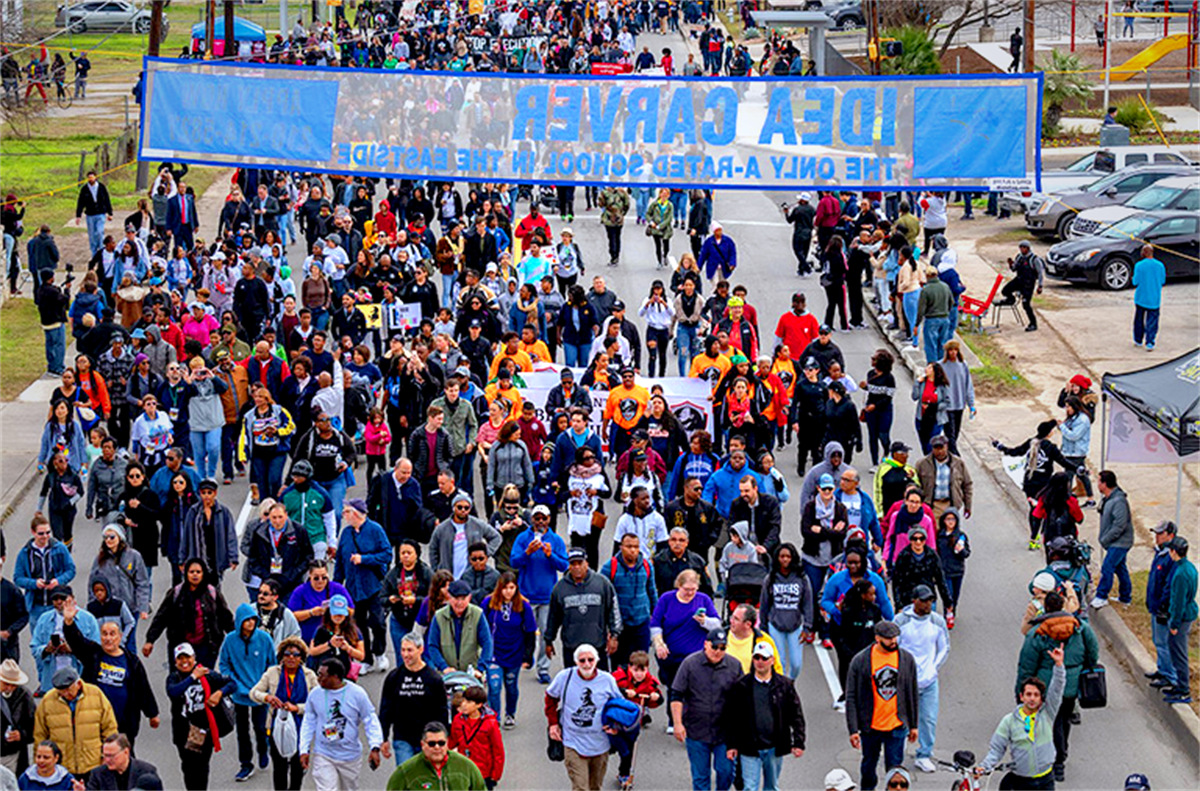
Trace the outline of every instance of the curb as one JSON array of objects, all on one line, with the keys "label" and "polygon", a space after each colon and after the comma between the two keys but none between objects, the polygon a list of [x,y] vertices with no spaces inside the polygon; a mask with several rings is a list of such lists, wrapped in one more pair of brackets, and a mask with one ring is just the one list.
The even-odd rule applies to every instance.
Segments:
[{"label": "curb", "polygon": [[13,493],[10,501],[3,505],[3,510],[0,514],[0,526],[5,525],[7,521],[15,512],[24,499],[35,486],[39,478],[36,468],[36,458],[26,468],[18,477],[17,482],[8,490]]},{"label": "curb", "polygon": [[[1155,690],[1141,683],[1140,674],[1155,671],[1155,660],[1120,616],[1112,612],[1111,607],[1090,612],[1089,622],[1097,633],[1103,636],[1113,657],[1131,676],[1140,694],[1164,722],[1189,755],[1193,755],[1200,740],[1200,717],[1188,704],[1165,705]],[[1024,493],[1004,474],[993,465],[984,463],[983,452],[987,446],[981,448],[977,439],[964,432],[960,439],[960,448],[969,449],[977,462],[977,469],[982,469],[1005,495],[1011,510],[1023,520],[1026,518],[1027,505]],[[885,343],[915,378],[923,369],[923,353],[909,344],[900,344],[881,323],[869,298],[864,298],[864,311],[882,336]]]}]

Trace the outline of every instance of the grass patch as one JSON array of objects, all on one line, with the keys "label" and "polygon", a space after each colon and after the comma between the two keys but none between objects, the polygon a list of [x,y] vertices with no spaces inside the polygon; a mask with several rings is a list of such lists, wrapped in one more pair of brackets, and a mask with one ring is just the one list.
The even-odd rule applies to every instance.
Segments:
[{"label": "grass patch", "polygon": [[[1133,584],[1133,602],[1128,608],[1117,605],[1111,607],[1134,633],[1149,653],[1155,655],[1152,636],[1152,625],[1151,618],[1145,604],[1145,594],[1148,571],[1144,570],[1131,573]],[[1190,686],[1193,700],[1200,701],[1200,631],[1193,629],[1189,641]],[[1200,714],[1200,703],[1194,702],[1190,706]]]},{"label": "grass patch", "polygon": [[1015,366],[1011,357],[1003,351],[995,341],[985,334],[963,333],[960,336],[967,344],[980,360],[980,366],[971,369],[976,391],[983,397],[999,399],[1028,396],[1034,391],[1034,387],[1020,372]]},{"label": "grass patch", "polygon": [[[110,136],[77,135],[64,137],[39,137],[24,139],[6,136],[0,143],[0,154],[4,159],[3,186],[26,201],[26,224],[39,224],[49,218],[57,219],[58,223],[50,222],[56,233],[60,232],[61,225],[73,217],[78,191],[74,186],[78,180],[80,150],[88,153],[87,167],[91,168],[91,152],[98,145],[114,142]],[[104,177],[111,196],[131,194],[135,187],[136,165],[131,165]],[[52,195],[38,195],[50,190],[56,190]]]},{"label": "grass patch", "polygon": [[[1010,245],[1014,247],[1020,242],[1031,239],[1029,232],[1023,228],[1015,228],[1000,231],[976,240],[976,245],[985,245],[989,246],[996,245]],[[1014,256],[1016,252],[1014,249]]]},{"label": "grass patch", "polygon": [[0,308],[0,400],[13,400],[33,381],[45,372],[44,336],[40,327],[37,310],[33,299],[9,299]]}]

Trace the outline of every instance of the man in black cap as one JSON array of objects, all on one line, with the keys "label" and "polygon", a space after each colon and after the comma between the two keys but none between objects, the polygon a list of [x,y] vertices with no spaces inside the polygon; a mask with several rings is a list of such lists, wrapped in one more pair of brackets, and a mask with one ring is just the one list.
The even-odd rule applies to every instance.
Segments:
[{"label": "man in black cap", "polygon": [[449,603],[432,615],[426,647],[430,664],[437,670],[444,673],[452,670],[465,671],[471,666],[477,675],[482,678],[484,669],[490,665],[493,653],[493,644],[491,630],[481,608],[471,602],[471,587],[466,581],[458,579],[448,585]]},{"label": "man in black cap", "polygon": [[642,348],[641,339],[636,325],[626,317],[626,305],[622,300],[616,299],[612,305],[610,322],[619,325],[621,334],[628,343],[630,351],[630,358],[632,365],[636,368],[640,368]]},{"label": "man in black cap", "polygon": [[875,472],[873,494],[878,513],[885,515],[892,504],[902,499],[906,490],[910,484],[919,483],[916,470],[907,463],[912,448],[902,441],[894,441],[891,445],[889,455],[885,457]]},{"label": "man in black cap", "polygon": [[550,420],[561,413],[569,413],[571,409],[577,407],[590,410],[591,406],[589,394],[576,384],[573,370],[568,367],[563,367],[560,373],[560,384],[553,387],[548,393],[546,403],[546,411]]},{"label": "man in black cap", "polygon": [[830,363],[836,361],[844,371],[846,367],[842,352],[832,339],[833,327],[826,323],[820,326],[817,339],[811,342],[800,355],[799,359],[806,361],[813,357],[819,365],[821,378],[828,376]]},{"label": "man in black cap", "polygon": [[1150,616],[1153,643],[1156,650],[1156,670],[1146,675],[1153,687],[1162,688],[1175,686],[1174,667],[1170,657],[1169,632],[1166,622],[1160,622],[1157,616],[1169,608],[1170,584],[1174,564],[1170,552],[1170,546],[1177,532],[1176,524],[1169,520],[1163,520],[1151,528],[1155,549],[1147,579],[1145,595],[1146,606]]},{"label": "man in black cap", "polygon": [[847,674],[845,712],[851,746],[862,751],[860,788],[864,791],[874,791],[878,782],[877,767],[880,751],[885,752],[885,766],[897,766],[903,764],[905,738],[914,743],[918,735],[918,697],[916,663],[911,653],[899,647],[900,628],[891,621],[880,621],[874,626],[875,644],[859,652],[852,660]]},{"label": "man in black cap", "polygon": [[815,466],[821,462],[826,430],[825,406],[828,399],[826,386],[822,381],[821,365],[815,357],[803,357],[802,376],[797,378],[793,391],[788,420],[797,440],[797,474],[804,476],[809,457]]},{"label": "man in black cap", "polygon": [[202,558],[219,580],[227,570],[236,570],[239,560],[239,544],[234,518],[229,509],[217,501],[218,484],[215,479],[207,478],[199,484],[199,501],[188,509],[181,524],[178,540],[178,554],[173,560],[182,574],[184,564],[188,558]]},{"label": "man in black cap", "polygon": [[568,550],[568,571],[556,583],[551,592],[545,635],[546,655],[552,658],[555,652],[554,643],[561,630],[564,667],[574,665],[574,651],[578,646],[586,644],[601,647],[599,662],[601,669],[608,669],[608,655],[617,651],[619,635],[623,627],[615,590],[608,578],[589,570],[585,548],[573,547]]},{"label": "man in black cap", "polygon": [[667,728],[667,734],[673,734],[676,740],[687,745],[693,789],[712,789],[712,772],[716,772],[716,791],[727,791],[732,785],[734,770],[727,754],[726,735],[722,718],[727,693],[743,675],[741,662],[727,654],[728,636],[724,627],[708,631],[703,649],[683,659],[672,684],[674,698],[670,704],[671,721]]}]

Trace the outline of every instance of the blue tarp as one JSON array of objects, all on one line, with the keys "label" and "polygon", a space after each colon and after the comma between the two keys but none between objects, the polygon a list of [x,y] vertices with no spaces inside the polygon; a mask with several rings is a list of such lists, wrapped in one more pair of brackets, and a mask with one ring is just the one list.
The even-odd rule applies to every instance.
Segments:
[{"label": "blue tarp", "polygon": [[[239,41],[266,41],[266,30],[261,26],[248,20],[238,17],[234,17],[234,40]],[[199,22],[192,26],[192,38],[204,40],[206,31],[206,26],[204,22]],[[218,18],[215,24],[215,37],[224,40],[224,18]]]}]

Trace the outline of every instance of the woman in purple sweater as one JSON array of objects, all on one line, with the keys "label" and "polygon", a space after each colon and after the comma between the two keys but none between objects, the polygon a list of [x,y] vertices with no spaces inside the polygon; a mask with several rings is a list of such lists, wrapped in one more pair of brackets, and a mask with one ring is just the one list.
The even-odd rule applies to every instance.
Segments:
[{"label": "woman in purple sweater", "polygon": [[651,638],[658,661],[660,679],[668,690],[668,703],[674,698],[670,691],[674,677],[681,663],[688,655],[703,649],[705,639],[709,630],[720,626],[719,613],[710,596],[699,592],[700,579],[696,571],[689,569],[680,572],[675,581],[675,590],[664,593],[659,599],[650,620]]}]

